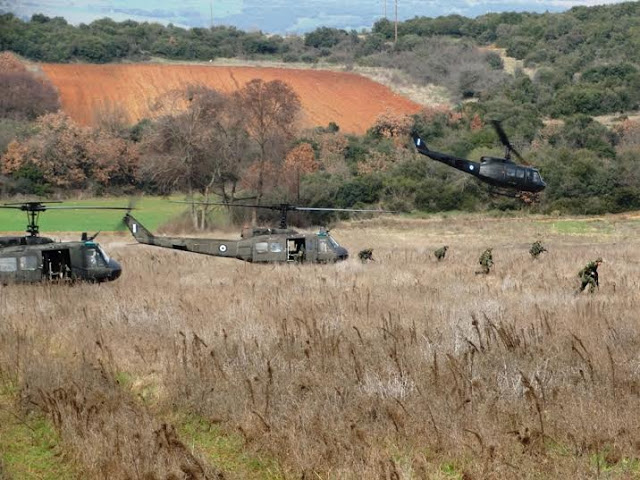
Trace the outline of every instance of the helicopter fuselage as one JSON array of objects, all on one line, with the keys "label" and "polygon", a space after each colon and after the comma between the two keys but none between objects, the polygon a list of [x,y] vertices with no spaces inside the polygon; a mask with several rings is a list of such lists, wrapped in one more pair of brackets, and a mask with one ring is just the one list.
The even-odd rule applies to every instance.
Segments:
[{"label": "helicopter fuselage", "polygon": [[493,186],[505,188],[510,188],[521,191],[535,193],[542,191],[547,185],[542,179],[538,170],[532,167],[519,165],[508,159],[492,157],[482,157],[479,166],[477,175],[479,179]]},{"label": "helicopter fuselage", "polygon": [[156,236],[150,232],[131,215],[127,214],[124,221],[138,243],[220,257],[233,258],[255,263],[330,263],[348,259],[348,253],[346,249],[338,244],[336,240],[327,233],[322,231],[315,234],[303,234],[291,229],[273,228],[258,228],[243,232],[241,240],[231,240],[204,238],[191,238]]},{"label": "helicopter fuselage", "polygon": [[27,237],[0,237],[0,283],[30,283],[55,280],[81,280],[97,282],[110,281],[117,279],[121,274],[121,266],[107,255],[100,245],[92,241],[56,242],[46,237]]},{"label": "helicopter fuselage", "polygon": [[525,192],[537,193],[543,190],[546,186],[538,170],[534,167],[519,165],[507,158],[483,156],[480,162],[476,162],[428,149],[426,144],[417,136],[414,140],[418,152],[432,159],[474,176],[486,183],[495,187],[504,188]]}]

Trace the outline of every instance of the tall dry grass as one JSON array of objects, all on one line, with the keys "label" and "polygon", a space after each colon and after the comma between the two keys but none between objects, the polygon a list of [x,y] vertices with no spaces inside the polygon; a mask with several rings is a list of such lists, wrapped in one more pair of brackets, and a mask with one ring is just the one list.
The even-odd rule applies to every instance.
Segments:
[{"label": "tall dry grass", "polygon": [[[65,443],[90,473],[108,478],[211,478],[219,473],[216,463],[184,444],[169,421],[178,414],[195,415],[244,437],[246,451],[276,457],[290,478],[440,478],[449,470],[464,478],[588,478],[639,474],[636,460],[640,446],[640,338],[637,327],[639,269],[636,219],[608,217],[579,235],[559,234],[553,222],[542,219],[494,219],[465,216],[430,220],[375,220],[338,226],[333,234],[353,252],[373,246],[376,263],[362,265],[355,259],[335,265],[257,265],[129,244],[127,237],[102,240],[108,251],[124,265],[123,278],[111,284],[66,286],[9,286],[0,288],[0,377],[19,382],[22,408],[44,411],[58,428]],[[597,256],[604,256],[600,292],[576,295],[578,269]],[[474,274],[481,251],[493,245],[495,270],[487,277]],[[541,237],[550,252],[536,262],[526,253],[531,242]],[[451,247],[445,262],[435,262],[430,252],[445,243]]]}]

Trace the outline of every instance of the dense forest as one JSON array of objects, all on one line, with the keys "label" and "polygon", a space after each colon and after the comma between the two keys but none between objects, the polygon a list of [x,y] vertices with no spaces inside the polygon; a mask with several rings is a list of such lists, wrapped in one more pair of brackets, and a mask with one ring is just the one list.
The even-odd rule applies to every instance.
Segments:
[{"label": "dense forest", "polygon": [[[301,131],[281,118],[274,120],[272,132],[257,132],[247,99],[258,92],[244,90],[230,97],[191,86],[182,93],[192,100],[188,111],[174,112],[158,120],[126,125],[116,111],[106,116],[93,129],[77,126],[57,111],[58,104],[47,83],[26,72],[0,68],[0,154],[0,185],[4,194],[83,190],[102,193],[138,190],[160,193],[187,188],[203,195],[217,194],[230,201],[243,194],[257,195],[265,201],[297,201],[312,205],[347,207],[376,204],[391,208],[428,211],[521,208],[513,199],[497,198],[473,179],[416,156],[408,136],[417,131],[434,148],[475,159],[484,154],[501,154],[502,148],[489,120],[501,120],[511,139],[529,162],[539,167],[549,186],[533,209],[545,212],[602,213],[640,208],[640,126],[632,114],[640,108],[640,1],[605,6],[573,8],[560,14],[505,13],[489,14],[472,19],[454,15],[436,18],[417,17],[398,24],[398,37],[390,20],[380,20],[368,31],[360,32],[321,27],[303,36],[284,37],[223,27],[183,29],[175,26],[104,19],[73,27],[63,19],[36,15],[24,22],[10,14],[0,15],[0,50],[14,52],[30,60],[49,62],[89,62],[144,61],[157,57],[184,60],[208,60],[225,57],[343,65],[346,70],[358,65],[396,69],[417,85],[435,84],[448,88],[453,110],[427,108],[409,119],[385,115],[363,136],[343,135],[338,120],[310,131]],[[160,141],[162,130],[180,131],[190,122],[202,129],[200,137],[209,140],[191,151],[194,168],[161,178],[150,173],[162,161],[163,171],[172,172],[171,161],[185,149]],[[257,84],[252,87],[270,89],[273,101],[287,103],[293,115],[300,104],[286,85]],[[512,73],[505,71],[498,47],[524,63]],[[224,160],[212,161],[210,151],[225,151]],[[214,175],[203,175],[195,165],[209,165]],[[39,93],[24,97],[23,87]],[[295,176],[281,175],[294,166]],[[210,182],[189,182],[208,177]],[[238,118],[231,111],[246,112]],[[597,116],[608,115],[607,123]],[[262,113],[269,116],[269,104]]]}]

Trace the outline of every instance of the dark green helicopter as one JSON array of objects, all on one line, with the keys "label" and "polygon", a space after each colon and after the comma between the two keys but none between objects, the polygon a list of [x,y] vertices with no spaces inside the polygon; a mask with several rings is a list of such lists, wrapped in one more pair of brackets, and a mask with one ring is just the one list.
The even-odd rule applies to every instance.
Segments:
[{"label": "dark green helicopter", "polygon": [[117,279],[121,274],[122,270],[118,262],[111,258],[99,244],[94,241],[99,232],[90,237],[84,232],[80,241],[57,242],[50,238],[39,236],[38,215],[46,210],[59,209],[97,209],[130,210],[130,207],[51,206],[46,204],[62,202],[26,202],[0,205],[0,208],[21,210],[28,214],[27,236],[8,236],[0,237],[0,283],[29,283],[50,280],[82,280],[96,282],[111,281]]},{"label": "dark green helicopter", "polygon": [[280,224],[278,228],[253,227],[244,229],[239,240],[155,236],[128,212],[125,216],[124,221],[138,243],[221,257],[233,258],[256,263],[330,263],[346,260],[349,252],[337,242],[326,229],[313,234],[300,233],[287,227],[287,213],[291,211],[326,212],[358,212],[395,213],[390,211],[367,209],[352,209],[301,207],[284,203],[277,205],[252,205],[246,204],[228,205],[220,203],[200,203],[206,205],[222,205],[236,207],[269,209],[280,211]]},{"label": "dark green helicopter", "polygon": [[536,168],[526,165],[519,165],[511,160],[511,152],[523,163],[527,163],[511,144],[499,121],[492,122],[500,140],[505,147],[505,154],[504,158],[484,156],[477,162],[430,150],[422,139],[417,135],[413,134],[413,140],[418,152],[430,158],[472,175],[495,188],[494,192],[503,195],[519,197],[525,194],[535,194],[541,192],[547,186]]}]

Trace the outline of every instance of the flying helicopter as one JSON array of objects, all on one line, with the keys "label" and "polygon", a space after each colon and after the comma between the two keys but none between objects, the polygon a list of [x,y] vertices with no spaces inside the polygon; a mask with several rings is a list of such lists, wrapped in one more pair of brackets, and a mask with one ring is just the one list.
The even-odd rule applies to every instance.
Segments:
[{"label": "flying helicopter", "polygon": [[49,210],[72,209],[93,209],[130,210],[132,207],[72,206],[51,206],[47,204],[62,202],[26,202],[22,203],[11,203],[0,205],[4,209],[15,209],[28,213],[27,236],[8,236],[0,237],[0,283],[30,283],[51,280],[81,280],[99,282],[116,280],[121,274],[122,270],[118,262],[111,258],[99,244],[94,241],[99,232],[91,236],[83,232],[80,241],[55,241],[50,238],[40,236],[38,222],[40,213]]},{"label": "flying helicopter", "polygon": [[277,228],[251,227],[243,229],[239,240],[155,236],[128,212],[123,220],[138,243],[215,256],[233,258],[256,263],[331,263],[346,260],[349,255],[347,249],[342,246],[331,236],[329,231],[322,229],[315,234],[304,233],[288,228],[286,215],[291,211],[324,212],[357,212],[396,213],[390,211],[370,209],[322,208],[297,206],[284,203],[276,205],[258,205],[242,204],[230,205],[218,203],[193,202],[208,205],[223,205],[233,207],[256,208],[276,210],[280,212],[280,223]]},{"label": "flying helicopter", "polygon": [[[519,153],[512,145],[498,120],[492,122],[500,140],[505,147],[505,153],[504,158],[485,156],[481,157],[480,162],[476,162],[431,150],[427,146],[425,142],[417,135],[413,134],[413,140],[418,152],[430,158],[472,175],[495,188],[494,192],[502,195],[518,197],[541,192],[546,186],[538,170],[527,164]],[[524,165],[517,164],[510,159],[512,152]]]}]

